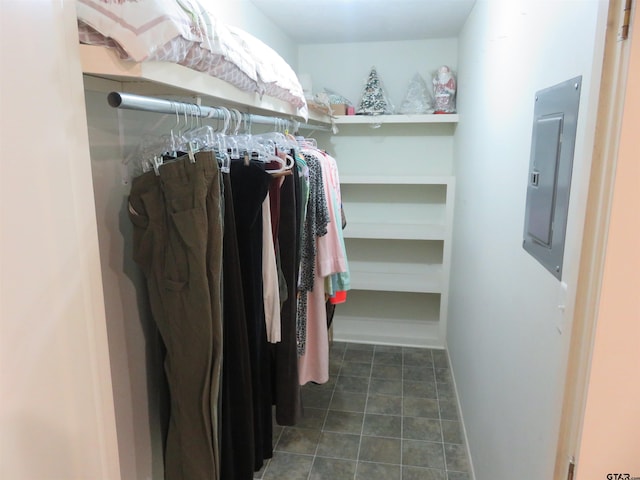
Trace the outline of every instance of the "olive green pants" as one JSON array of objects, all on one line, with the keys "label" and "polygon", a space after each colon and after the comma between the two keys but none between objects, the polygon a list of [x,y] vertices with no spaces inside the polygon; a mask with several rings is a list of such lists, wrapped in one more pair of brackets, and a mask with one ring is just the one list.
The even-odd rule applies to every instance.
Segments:
[{"label": "olive green pants", "polygon": [[171,398],[171,407],[165,454],[165,480],[215,480],[220,478],[218,413],[222,352],[222,304],[221,295],[223,222],[220,184],[221,178],[216,160],[209,151],[196,154],[195,164],[185,158],[160,166],[159,175],[149,172],[134,179],[129,199],[129,215],[134,227],[134,258],[145,274],[152,315],[166,347],[164,367]]}]

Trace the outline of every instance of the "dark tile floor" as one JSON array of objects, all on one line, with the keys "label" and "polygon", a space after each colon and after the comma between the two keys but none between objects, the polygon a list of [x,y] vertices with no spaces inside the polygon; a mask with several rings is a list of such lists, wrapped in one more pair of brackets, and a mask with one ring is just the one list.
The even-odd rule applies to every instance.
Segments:
[{"label": "dark tile floor", "polygon": [[296,427],[274,426],[274,456],[254,478],[265,480],[471,480],[466,448],[459,419],[457,403],[446,354],[443,350],[438,350],[333,342],[330,355],[331,380],[326,384],[303,386],[305,417]]}]

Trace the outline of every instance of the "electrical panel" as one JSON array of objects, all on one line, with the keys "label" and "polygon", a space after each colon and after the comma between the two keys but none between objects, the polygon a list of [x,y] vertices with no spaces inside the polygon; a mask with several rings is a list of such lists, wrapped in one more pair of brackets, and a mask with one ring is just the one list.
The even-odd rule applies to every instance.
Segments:
[{"label": "electrical panel", "polygon": [[528,177],[523,247],[558,279],[562,279],[562,270],[572,171],[582,77],[580,76],[536,92],[530,162]]}]

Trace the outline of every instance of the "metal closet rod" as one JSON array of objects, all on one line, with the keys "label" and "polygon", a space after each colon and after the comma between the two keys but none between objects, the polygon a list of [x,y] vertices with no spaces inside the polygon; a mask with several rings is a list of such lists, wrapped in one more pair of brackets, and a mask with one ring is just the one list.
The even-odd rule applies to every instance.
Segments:
[{"label": "metal closet rod", "polygon": [[[168,100],[120,92],[110,92],[107,97],[107,101],[111,107],[116,108],[135,110],[167,114],[174,114],[178,113],[192,115],[198,117],[225,120],[225,113],[222,107],[216,107],[204,106],[188,103]],[[282,127],[283,125],[294,131],[300,128],[329,131],[329,127],[321,125],[313,125],[305,124],[292,120],[247,113],[241,113],[243,121],[247,121],[251,124],[258,124],[271,125],[275,127]]]}]

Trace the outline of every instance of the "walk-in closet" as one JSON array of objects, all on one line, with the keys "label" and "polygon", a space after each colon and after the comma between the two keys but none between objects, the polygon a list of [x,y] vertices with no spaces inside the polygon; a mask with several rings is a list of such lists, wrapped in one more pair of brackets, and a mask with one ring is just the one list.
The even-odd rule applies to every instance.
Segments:
[{"label": "walk-in closet", "polygon": [[2,143],[6,148],[1,177],[1,303],[0,477],[15,480],[503,480],[640,478],[638,387],[640,322],[638,299],[638,172],[633,143],[640,64],[637,2],[620,0],[73,0],[8,1],[0,4],[2,47]]}]

